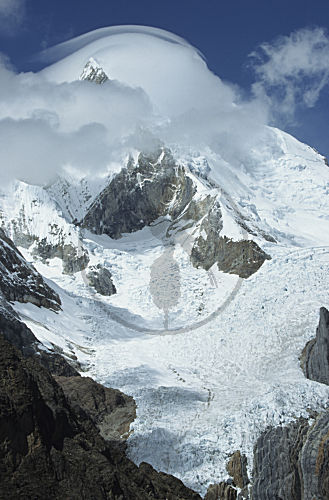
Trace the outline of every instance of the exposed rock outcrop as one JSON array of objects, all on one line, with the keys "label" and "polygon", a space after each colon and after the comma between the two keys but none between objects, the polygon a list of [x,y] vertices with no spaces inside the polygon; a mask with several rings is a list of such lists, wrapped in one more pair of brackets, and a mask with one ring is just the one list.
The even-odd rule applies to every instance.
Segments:
[{"label": "exposed rock outcrop", "polygon": [[234,241],[224,236],[220,236],[214,231],[210,229],[205,240],[202,235],[197,239],[192,249],[191,258],[192,264],[196,267],[201,267],[208,271],[216,262],[219,270],[227,273],[239,275],[242,278],[248,278],[260,268],[264,261],[270,259],[270,256],[265,253],[253,240],[246,240]]},{"label": "exposed rock outcrop", "polygon": [[305,419],[300,419],[287,426],[269,429],[261,435],[255,446],[252,496],[253,500],[271,500],[275,498],[286,500],[324,500],[329,498],[329,411],[315,417],[313,424]]},{"label": "exposed rock outcrop", "polygon": [[287,426],[283,427],[270,428],[263,433],[256,442],[254,453],[254,462],[252,496],[253,500],[271,500],[275,499],[292,500],[298,500],[302,499],[302,480],[299,470],[299,456],[307,435],[309,426],[307,419],[301,419]]},{"label": "exposed rock outcrop", "polygon": [[59,296],[47,285],[40,274],[34,269],[32,265],[28,264],[22,255],[11,240],[6,235],[2,229],[0,229],[0,290],[4,296],[8,301],[29,302],[33,304],[55,310],[59,310],[61,303]]},{"label": "exposed rock outcrop", "polygon": [[[269,428],[259,437],[254,450],[254,463],[252,493],[253,500],[270,500],[274,499],[291,500],[329,500],[329,410],[319,414],[313,414],[311,420],[301,418],[284,427]],[[302,354],[301,362],[305,375],[312,380],[328,384],[328,353],[329,331],[329,312],[324,308],[320,309],[320,319],[315,338],[307,344]]]},{"label": "exposed rock outcrop", "polygon": [[301,365],[304,373],[307,378],[329,385],[329,311],[323,307],[320,310],[320,320],[316,332],[316,338],[307,343],[303,351],[301,358]]},{"label": "exposed rock outcrop", "polygon": [[9,301],[30,302],[35,305],[45,307],[56,311],[60,308],[61,302],[59,297],[44,281],[41,275],[30,264],[29,265],[10,239],[6,235],[0,228],[0,331],[9,342],[20,350],[24,356],[32,356],[36,358],[38,362],[48,369],[54,374],[66,376],[78,375],[78,373],[60,354],[45,349],[32,332],[19,318],[17,314],[8,302]]},{"label": "exposed rock outcrop", "polygon": [[303,448],[300,455],[299,465],[303,481],[302,496],[303,500],[313,500],[314,498],[325,499],[329,499],[329,412],[328,411],[318,416],[308,432]]},{"label": "exposed rock outcrop", "polygon": [[[223,221],[221,205],[216,195],[209,195],[199,199],[192,199],[182,214],[177,217],[170,225],[167,231],[167,235],[175,238],[176,241],[182,244],[184,248],[190,255],[191,261],[194,267],[201,267],[208,271],[216,262],[219,270],[227,273],[236,274],[243,278],[247,278],[257,271],[265,261],[271,258],[252,240],[242,239],[238,241],[234,241],[223,234]],[[192,229],[190,235],[187,235],[185,231]]]},{"label": "exposed rock outcrop", "polygon": [[66,244],[64,241],[56,245],[49,243],[45,238],[39,241],[36,241],[33,249],[32,254],[40,257],[43,261],[57,257],[61,259],[63,263],[63,274],[73,274],[82,271],[87,267],[89,260],[88,252],[81,247],[79,249],[71,244]]},{"label": "exposed rock outcrop", "polygon": [[179,215],[191,200],[195,191],[192,180],[186,175],[184,168],[176,164],[171,152],[166,148],[155,152],[146,154],[140,153],[136,165],[131,159],[126,167],[116,175],[91,206],[82,222],[82,226],[97,234],[106,234],[115,239],[121,237],[123,233],[129,233],[139,230],[155,221],[158,217],[168,215],[174,220]]},{"label": "exposed rock outcrop", "polygon": [[198,495],[184,486],[182,482],[171,476],[157,472],[150,466],[142,463],[139,468],[129,460],[119,448],[113,447],[102,438],[92,420],[81,412],[77,414],[68,402],[62,390],[50,374],[33,359],[24,357],[0,335],[0,499],[30,498],[39,499],[57,499],[61,498],[82,499],[161,499],[199,499]]},{"label": "exposed rock outcrop", "polygon": [[29,328],[19,320],[18,316],[14,310],[0,293],[0,332],[4,337],[9,342],[20,350],[24,356],[29,356],[34,355],[37,351],[38,342],[36,338]]},{"label": "exposed rock outcrop", "polygon": [[110,296],[116,293],[116,288],[112,280],[112,276],[110,271],[106,268],[99,264],[95,266],[90,266],[86,275],[89,283],[98,293],[104,296]]},{"label": "exposed rock outcrop", "polygon": [[69,377],[79,375],[75,368],[68,363],[59,353],[47,351],[37,339],[29,328],[21,321],[14,310],[0,294],[0,334],[2,334],[6,340],[21,351],[24,356],[32,356],[43,366],[49,370],[53,374]]},{"label": "exposed rock outcrop", "polygon": [[227,483],[223,482],[220,482],[222,483],[210,485],[207,492],[206,497],[205,495],[204,500],[236,500],[237,498],[237,490]]},{"label": "exposed rock outcrop", "polygon": [[247,458],[245,455],[241,454],[239,450],[238,450],[232,454],[227,464],[227,470],[233,480],[233,485],[243,490],[246,488],[249,483],[249,480],[247,470]]},{"label": "exposed rock outcrop", "polygon": [[206,500],[245,500],[249,498],[248,486],[249,480],[247,470],[247,457],[239,452],[241,451],[236,451],[231,456],[226,467],[231,478],[218,484],[213,484],[209,486],[205,499]]},{"label": "exposed rock outcrop", "polygon": [[[223,228],[221,208],[216,196],[208,195],[200,200],[194,200],[195,188],[191,179],[186,173],[184,168],[176,164],[171,153],[167,148],[154,153],[140,154],[136,165],[131,159],[126,168],[116,175],[91,206],[81,225],[97,234],[106,234],[114,238],[120,238],[122,234],[140,230],[162,216],[168,216],[172,222],[168,229],[167,236],[172,236],[192,227],[200,221],[198,229],[200,235],[195,239],[187,236],[183,238],[186,249],[191,255],[192,265],[209,270],[216,262],[220,271],[237,274],[245,279],[258,270],[265,260],[270,258],[254,241],[248,240],[234,241],[220,234]],[[178,234],[177,242],[181,239]]]},{"label": "exposed rock outcrop", "polygon": [[119,441],[128,437],[130,425],[136,417],[136,404],[133,398],[124,394],[118,390],[104,387],[88,377],[55,377],[55,379],[62,388],[71,405],[78,414],[82,411],[86,412],[99,429],[101,434],[104,439],[112,441]]}]

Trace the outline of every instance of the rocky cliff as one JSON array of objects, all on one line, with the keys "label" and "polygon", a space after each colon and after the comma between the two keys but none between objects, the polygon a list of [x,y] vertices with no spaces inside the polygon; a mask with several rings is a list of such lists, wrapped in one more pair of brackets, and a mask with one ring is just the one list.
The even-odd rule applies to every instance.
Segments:
[{"label": "rocky cliff", "polygon": [[227,471],[231,477],[229,479],[218,484],[211,484],[208,489],[204,500],[245,500],[249,499],[249,495],[248,486],[250,482],[247,471],[247,457],[238,450],[231,455],[226,467]]},{"label": "rocky cliff", "polygon": [[197,239],[192,249],[191,258],[192,262],[195,267],[202,267],[208,271],[216,262],[219,270],[227,273],[239,275],[242,278],[248,278],[258,270],[264,262],[271,258],[253,240],[246,240],[234,241],[225,236],[221,236],[212,229],[209,229],[206,240],[201,236]]},{"label": "rocky cliff", "polygon": [[300,500],[302,497],[302,480],[299,468],[299,456],[306,438],[309,426],[307,420],[301,419],[285,427],[270,428],[261,435],[257,441],[254,453],[254,462],[252,496],[253,500],[271,500],[275,498],[286,500]]},{"label": "rocky cliff", "polygon": [[54,374],[67,376],[78,375],[78,373],[64,358],[57,353],[46,349],[37,339],[32,332],[21,320],[8,301],[29,302],[39,307],[44,307],[56,311],[60,310],[61,304],[60,299],[56,292],[50,287],[45,282],[41,275],[27,262],[11,240],[10,240],[0,228],[0,331],[7,340],[21,351],[24,356],[33,356],[44,366],[50,370]]},{"label": "rocky cliff", "polygon": [[[254,241],[246,239],[235,241],[221,233],[223,229],[223,222],[220,203],[217,198],[218,192],[213,196],[209,195],[195,201],[196,186],[185,168],[176,163],[172,153],[164,147],[152,153],[140,154],[136,164],[131,158],[126,168],[116,175],[91,206],[81,223],[82,226],[97,234],[106,234],[115,239],[120,238],[122,234],[136,231],[164,216],[170,221],[166,236],[177,242],[184,242],[184,248],[189,252],[193,266],[209,270],[216,262],[220,271],[236,274],[245,279],[258,270],[265,260],[270,258]],[[191,234],[185,232],[191,229]]]},{"label": "rocky cliff", "polygon": [[26,325],[22,322],[6,299],[26,301],[54,309],[60,308],[59,298],[36,271],[28,264],[10,239],[1,230],[0,261],[1,283],[3,290],[0,295],[0,499],[34,498],[111,499],[194,499],[201,498],[186,487],[176,478],[157,472],[146,463],[138,467],[125,457],[122,441],[128,437],[130,425],[136,414],[135,400],[117,390],[106,388],[88,378],[83,377],[59,354],[45,349]]},{"label": "rocky cliff", "polygon": [[184,168],[176,164],[171,152],[167,148],[146,154],[140,153],[136,165],[131,158],[126,168],[120,171],[98,197],[82,221],[82,226],[97,234],[106,234],[115,239],[121,237],[122,233],[128,233],[139,230],[153,222],[161,216],[169,215],[173,220],[179,215],[191,200],[195,191],[192,180],[185,175]]},{"label": "rocky cliff", "polygon": [[88,377],[72,376],[70,377],[60,376],[55,378],[56,382],[62,387],[65,395],[76,413],[86,412],[91,419],[98,428],[102,437],[107,440],[120,442],[129,436],[130,425],[136,417],[136,404],[133,398],[122,393],[121,391],[105,387]]},{"label": "rocky cliff", "polygon": [[329,311],[323,307],[320,310],[320,319],[315,338],[308,342],[303,351],[301,358],[301,365],[305,375],[308,378],[329,385]]},{"label": "rocky cliff", "polygon": [[[302,418],[284,427],[269,428],[258,438],[254,451],[254,462],[252,496],[253,500],[270,500],[274,499],[291,500],[329,500],[329,410],[319,414],[314,414],[309,420]],[[302,365],[305,375],[313,380],[324,383],[328,380],[328,350],[329,328],[329,312],[324,308],[320,309],[320,319],[315,338],[306,345],[301,358]]]},{"label": "rocky cliff", "polygon": [[165,474],[157,473],[150,465],[142,464],[138,467],[129,460],[119,448],[112,446],[102,438],[92,419],[85,412],[77,411],[70,405],[61,388],[47,370],[31,358],[25,358],[0,335],[0,499],[30,498],[39,499],[49,498],[92,499],[188,499],[200,498],[197,494],[187,488],[177,479]]},{"label": "rocky cliff", "polygon": [[329,498],[329,412],[325,412],[312,420],[300,419],[285,427],[272,428],[263,433],[255,445],[252,496],[253,500],[271,500],[275,498],[285,500],[324,500]]},{"label": "rocky cliff", "polygon": [[47,285],[40,274],[27,262],[11,240],[7,237],[4,231],[0,228],[0,290],[4,296],[9,301],[30,302],[40,307],[41,306],[55,310],[59,310],[61,304],[59,296]]}]

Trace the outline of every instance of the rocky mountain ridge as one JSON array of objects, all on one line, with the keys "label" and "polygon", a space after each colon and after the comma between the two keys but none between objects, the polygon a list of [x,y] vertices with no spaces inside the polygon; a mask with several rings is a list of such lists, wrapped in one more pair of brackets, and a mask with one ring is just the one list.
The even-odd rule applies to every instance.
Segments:
[{"label": "rocky mountain ridge", "polygon": [[55,310],[59,310],[61,305],[60,297],[47,285],[39,273],[30,265],[26,261],[10,239],[6,235],[4,231],[0,228],[0,290],[5,298],[10,302],[16,301],[33,303],[39,307],[44,307]]},{"label": "rocky mountain ridge", "polygon": [[131,157],[127,166],[117,174],[94,201],[81,222],[81,226],[96,234],[105,234],[117,240],[124,233],[131,233],[150,225],[161,218],[168,218],[168,227],[165,237],[172,243],[183,241],[184,248],[190,255],[193,266],[209,270],[216,262],[220,271],[236,274],[245,279],[258,270],[265,260],[271,258],[253,241],[248,239],[248,233],[244,228],[240,240],[236,241],[222,234],[223,228],[223,220],[218,192],[213,195],[208,194],[196,200],[197,180],[187,170],[176,162],[170,150],[165,147],[151,153],[139,155],[136,164]]},{"label": "rocky mountain ridge", "polygon": [[23,358],[0,334],[0,391],[1,395],[0,414],[1,429],[0,452],[0,499],[33,498],[37,499],[50,498],[89,498],[121,500],[125,498],[146,499],[196,499],[201,497],[185,487],[179,480],[165,474],[157,473],[149,464],[142,464],[139,468],[126,458],[122,451],[105,441],[100,435],[95,425],[86,412],[76,410],[70,405],[61,388],[50,374],[34,360]]}]

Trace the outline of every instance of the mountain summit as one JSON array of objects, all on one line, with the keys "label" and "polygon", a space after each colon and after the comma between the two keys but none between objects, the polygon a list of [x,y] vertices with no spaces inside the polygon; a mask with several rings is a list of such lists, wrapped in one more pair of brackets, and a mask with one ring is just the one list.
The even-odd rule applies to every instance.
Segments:
[{"label": "mountain summit", "polygon": [[106,74],[99,64],[95,61],[95,59],[91,57],[86,64],[81,74],[79,79],[82,80],[86,80],[94,82],[98,84],[101,84],[109,80],[108,76]]}]

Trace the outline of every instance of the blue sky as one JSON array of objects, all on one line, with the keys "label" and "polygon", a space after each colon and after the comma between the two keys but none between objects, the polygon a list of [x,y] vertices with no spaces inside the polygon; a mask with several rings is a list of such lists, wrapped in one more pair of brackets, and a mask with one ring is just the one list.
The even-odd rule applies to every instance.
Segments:
[{"label": "blue sky", "polygon": [[[0,51],[8,55],[11,61],[18,71],[37,70],[38,66],[31,62],[31,57],[42,49],[78,35],[103,26],[126,24],[139,24],[159,27],[173,32],[185,38],[205,55],[209,68],[223,79],[239,85],[248,95],[256,78],[247,56],[263,42],[271,42],[281,35],[288,36],[293,32],[306,27],[317,27],[329,28],[329,0],[317,0],[313,2],[302,0],[266,0],[222,0],[165,0],[95,0],[88,2],[81,0],[57,0],[52,2],[43,0],[0,0]],[[328,97],[328,87],[325,83],[316,100],[311,106],[299,105],[300,94],[297,98],[293,117],[277,119],[277,124],[329,156],[329,141],[328,130],[329,120]],[[305,82],[300,81],[301,88]]]}]

